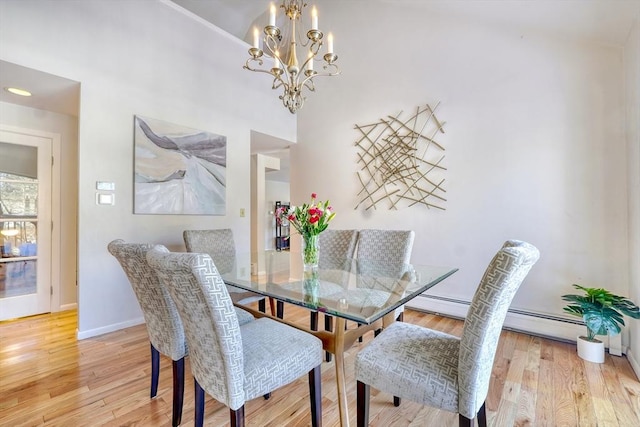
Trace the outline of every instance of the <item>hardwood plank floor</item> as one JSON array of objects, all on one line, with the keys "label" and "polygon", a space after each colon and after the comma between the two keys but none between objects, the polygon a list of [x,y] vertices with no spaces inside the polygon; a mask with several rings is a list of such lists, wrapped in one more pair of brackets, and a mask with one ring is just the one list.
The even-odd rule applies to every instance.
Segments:
[{"label": "hardwood plank floor", "polygon": [[[149,399],[150,366],[149,345],[145,327],[141,325],[77,342],[75,335],[77,318],[75,310],[0,323],[0,426],[171,426],[171,362],[162,357],[158,397]],[[640,384],[626,358],[607,355],[603,365],[584,362],[576,356],[575,345],[503,330],[494,365],[487,405],[488,424],[494,426],[610,426],[631,427],[640,426]],[[246,426],[281,426],[294,427],[310,425],[307,376],[275,392],[270,400],[254,399],[246,404]],[[398,409],[393,406],[391,396],[371,389],[370,426],[457,426],[457,415],[426,407],[404,400]],[[326,427],[338,426],[339,420],[333,361],[322,365],[323,422]],[[460,335],[463,323],[458,320],[406,310],[405,321]],[[355,354],[374,337],[370,332],[361,344],[356,343],[346,356],[346,371],[351,423],[355,425],[356,410],[353,362]],[[207,426],[229,426],[228,409],[209,397],[206,404],[205,422]],[[188,374],[185,390],[183,425],[193,425],[193,381]],[[304,324],[308,322],[308,311],[288,305],[284,313],[287,319]]]}]

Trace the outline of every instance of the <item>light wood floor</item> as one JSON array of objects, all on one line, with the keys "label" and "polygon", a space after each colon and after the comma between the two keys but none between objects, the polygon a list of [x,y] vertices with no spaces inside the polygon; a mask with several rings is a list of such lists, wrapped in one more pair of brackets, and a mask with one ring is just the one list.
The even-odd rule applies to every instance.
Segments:
[{"label": "light wood floor", "polygon": [[[150,362],[147,335],[143,325],[81,341],[75,339],[76,313],[72,311],[0,323],[0,426],[171,426],[171,363],[163,357],[158,398],[149,400]],[[640,385],[626,358],[608,355],[603,365],[585,363],[576,356],[574,345],[506,331],[502,335],[494,366],[487,406],[489,426],[640,426]],[[247,426],[306,426],[310,424],[307,381],[306,377],[274,392],[270,400],[256,399],[246,404]],[[399,408],[393,408],[391,396],[372,390],[371,426],[457,426],[457,415],[421,406],[405,400]],[[338,411],[333,363],[323,363],[323,421],[325,426],[338,426]],[[405,321],[459,335],[463,324],[457,320],[406,310]],[[355,425],[355,383],[353,379],[353,359],[358,350],[373,338],[369,333],[364,342],[351,349],[346,359],[351,423]],[[229,426],[227,408],[210,398],[206,404],[205,423],[209,426]],[[185,387],[184,426],[193,425],[193,381],[189,378]],[[306,324],[309,312],[288,305],[284,311],[287,318]]]}]

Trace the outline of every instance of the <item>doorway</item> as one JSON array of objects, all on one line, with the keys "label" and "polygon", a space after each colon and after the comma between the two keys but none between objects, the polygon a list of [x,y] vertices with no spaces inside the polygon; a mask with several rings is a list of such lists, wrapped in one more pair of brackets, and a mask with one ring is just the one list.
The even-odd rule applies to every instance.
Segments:
[{"label": "doorway", "polygon": [[53,143],[52,138],[0,130],[0,211],[0,320],[33,315],[51,311],[52,279],[51,275],[52,259],[52,147]]}]

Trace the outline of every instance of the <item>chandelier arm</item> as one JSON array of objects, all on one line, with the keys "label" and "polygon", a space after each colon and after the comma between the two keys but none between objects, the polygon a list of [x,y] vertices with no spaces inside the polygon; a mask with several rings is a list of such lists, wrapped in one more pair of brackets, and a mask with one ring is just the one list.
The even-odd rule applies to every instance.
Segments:
[{"label": "chandelier arm", "polygon": [[315,92],[315,86],[312,78],[316,76],[311,76],[303,80],[302,84],[301,82],[301,87],[303,86],[307,88],[309,91],[314,92]]},{"label": "chandelier arm", "polygon": [[[300,86],[306,85],[307,81],[311,81],[317,77],[327,77],[339,75],[341,74],[341,72],[338,67],[334,64],[332,64],[332,67],[335,68],[335,72],[318,72],[307,76],[300,84]],[[324,66],[325,69],[329,66]]]}]

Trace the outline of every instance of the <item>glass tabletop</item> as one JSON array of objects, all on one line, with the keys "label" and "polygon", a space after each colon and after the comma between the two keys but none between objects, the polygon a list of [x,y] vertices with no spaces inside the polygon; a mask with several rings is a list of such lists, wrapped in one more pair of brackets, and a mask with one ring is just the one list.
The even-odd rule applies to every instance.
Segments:
[{"label": "glass tabletop", "polygon": [[[258,257],[236,255],[232,260],[216,260],[216,265],[226,284],[232,287],[230,291],[240,292],[249,291],[292,304],[365,324],[370,324],[437,284],[459,270],[451,267],[410,264],[386,264],[377,260],[355,259],[332,259],[322,255],[317,270],[304,270],[301,254],[287,251],[266,251]],[[257,270],[255,260],[261,261]]]}]

